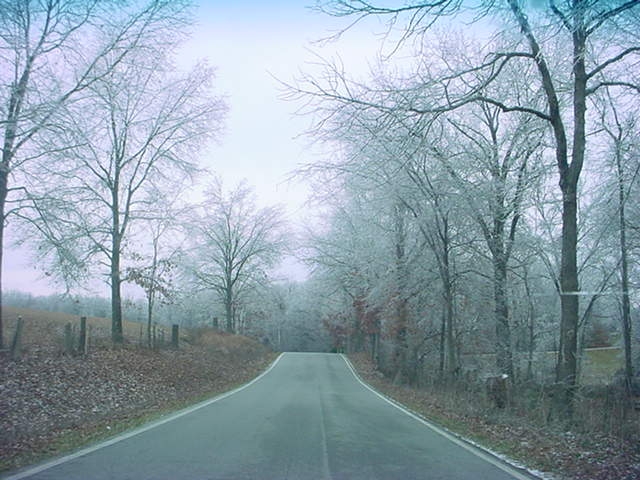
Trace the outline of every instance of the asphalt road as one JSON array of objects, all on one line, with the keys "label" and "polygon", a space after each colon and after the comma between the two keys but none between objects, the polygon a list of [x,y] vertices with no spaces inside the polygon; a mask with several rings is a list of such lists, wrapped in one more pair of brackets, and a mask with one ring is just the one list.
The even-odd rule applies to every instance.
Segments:
[{"label": "asphalt road", "polygon": [[473,448],[461,446],[381,398],[358,381],[343,358],[339,355],[287,353],[281,356],[273,368],[249,386],[178,417],[134,434],[57,461],[55,465],[45,464],[9,478],[48,479],[279,479],[403,479],[449,479],[498,480],[528,477],[511,474],[498,466],[499,462],[486,459],[473,452]]}]

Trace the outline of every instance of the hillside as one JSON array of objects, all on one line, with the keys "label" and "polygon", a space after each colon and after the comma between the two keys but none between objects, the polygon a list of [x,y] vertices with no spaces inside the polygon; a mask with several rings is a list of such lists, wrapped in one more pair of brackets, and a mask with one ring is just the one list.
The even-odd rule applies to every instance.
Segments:
[{"label": "hillside", "polygon": [[18,314],[24,319],[24,352],[21,360],[13,361],[5,350],[0,357],[0,470],[12,468],[65,451],[87,442],[108,436],[136,425],[168,411],[216,394],[248,381],[265,368],[275,355],[256,341],[243,337],[206,330],[183,331],[181,335],[179,351],[166,348],[151,350],[140,346],[140,324],[124,322],[126,345],[114,349],[108,340],[110,328],[109,319],[89,318],[90,341],[89,354],[85,357],[64,354],[64,325],[70,322],[76,324],[79,317],[25,309],[5,308],[3,312],[6,323],[6,339],[12,338]]}]

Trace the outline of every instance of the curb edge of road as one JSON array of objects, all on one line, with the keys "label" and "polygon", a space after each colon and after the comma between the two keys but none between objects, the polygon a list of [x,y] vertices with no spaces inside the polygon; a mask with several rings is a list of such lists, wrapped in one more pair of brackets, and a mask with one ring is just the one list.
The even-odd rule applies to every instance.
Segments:
[{"label": "curb edge of road", "polygon": [[222,400],[245,389],[258,381],[269,373],[281,359],[284,353],[280,353],[274,361],[259,375],[246,383],[226,392],[221,393],[215,396],[179,410],[162,416],[157,419],[128,431],[119,434],[113,437],[80,449],[74,452],[51,459],[42,463],[26,467],[13,473],[7,472],[9,476],[0,475],[0,480],[21,480],[67,462],[86,455],[119,442],[130,438],[194,412],[200,409]]},{"label": "curb edge of road", "polygon": [[528,468],[510,459],[504,455],[493,451],[444,427],[437,425],[420,413],[416,412],[394,399],[378,391],[361,378],[346,355],[340,354],[351,372],[358,381],[362,385],[384,401],[411,417],[452,442],[488,462],[499,468],[512,476],[518,480],[543,480],[547,478],[543,472],[529,470]]}]

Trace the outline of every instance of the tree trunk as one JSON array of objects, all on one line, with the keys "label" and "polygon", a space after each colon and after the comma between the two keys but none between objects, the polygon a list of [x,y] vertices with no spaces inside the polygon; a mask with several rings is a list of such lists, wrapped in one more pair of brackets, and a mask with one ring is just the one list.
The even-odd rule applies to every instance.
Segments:
[{"label": "tree trunk", "polygon": [[527,317],[528,323],[528,340],[527,345],[528,349],[527,368],[526,380],[533,381],[533,359],[535,347],[535,308],[534,303],[531,297],[531,292],[528,280],[528,270],[525,266],[523,279],[528,301],[528,312]]},{"label": "tree trunk", "polygon": [[568,419],[572,418],[576,378],[577,331],[579,317],[579,311],[577,257],[577,185],[583,165],[586,142],[585,123],[586,109],[586,91],[587,77],[585,63],[586,30],[584,20],[586,4],[585,0],[574,0],[571,8],[573,55],[572,61],[573,77],[573,144],[571,164],[568,163],[568,144],[559,101],[551,72],[527,18],[522,9],[521,3],[515,0],[507,1],[528,43],[539,72],[548,107],[548,118],[554,132],[556,160],[560,178],[559,182],[563,200],[562,219],[562,245],[560,274],[561,296],[561,319],[556,379],[561,387],[561,394],[555,398],[554,412],[558,417]]},{"label": "tree trunk", "polygon": [[447,318],[446,314],[446,310],[444,307],[442,311],[441,323],[439,347],[439,369],[440,379],[444,378],[445,368],[445,346]]},{"label": "tree trunk", "polygon": [[281,351],[282,351],[282,328],[279,324],[277,327],[277,338],[278,350]]},{"label": "tree trunk", "polygon": [[379,366],[379,333],[370,333],[370,342],[371,354],[370,358],[372,362],[378,370]]},{"label": "tree trunk", "polygon": [[535,345],[534,328],[534,312],[532,304],[530,304],[529,318],[528,327],[528,351],[527,368],[527,372],[526,376],[527,380],[532,381],[533,379],[533,361]]},{"label": "tree trunk", "polygon": [[[124,340],[122,322],[121,285],[121,274],[120,267],[122,240],[124,229],[121,225],[120,198],[120,182],[121,164],[116,161],[114,172],[114,180],[111,186],[111,212],[112,216],[111,237],[111,263],[110,267],[111,299],[112,331],[112,342],[115,344],[122,344]],[[117,152],[116,157],[120,158],[121,152]],[[126,215],[122,223],[126,223],[127,218]]]},{"label": "tree trunk", "polygon": [[155,294],[157,286],[158,254],[159,246],[160,230],[153,240],[153,250],[151,274],[149,283],[146,289],[147,303],[147,327],[149,348],[151,348],[151,328],[154,304]]},{"label": "tree trunk", "polygon": [[229,288],[226,293],[224,302],[225,306],[226,326],[226,331],[229,333],[234,333],[234,329],[233,314],[234,316],[233,307],[233,296]]},{"label": "tree trunk", "polygon": [[148,292],[147,301],[148,308],[147,309],[147,330],[148,348],[152,348],[151,332],[152,320],[153,300],[151,292]]},{"label": "tree trunk", "polygon": [[117,235],[115,235],[113,241],[113,245],[111,267],[111,297],[112,319],[112,339],[113,343],[120,344],[124,342],[122,319],[121,288],[120,259],[120,241]]},{"label": "tree trunk", "polygon": [[446,363],[446,371],[448,376],[451,377],[458,371],[458,358],[456,354],[455,339],[454,290],[453,281],[451,277],[450,252],[449,225],[447,217],[442,215],[442,222],[440,232],[440,236],[442,248],[442,255],[439,270],[443,285],[445,308],[446,342],[446,353],[445,357]]},{"label": "tree trunk", "polygon": [[557,403],[556,407],[561,418],[571,419],[573,415],[573,407],[577,375],[577,340],[579,313],[577,258],[577,197],[575,188],[565,188],[563,193],[562,232],[562,251],[560,277],[561,291],[561,309],[560,346],[558,354],[557,381],[562,387],[562,394]]},{"label": "tree trunk", "polygon": [[451,377],[456,373],[458,368],[455,344],[454,306],[453,289],[447,274],[447,281],[444,287],[445,293],[445,313],[446,335],[446,369],[447,375]]},{"label": "tree trunk", "polygon": [[407,338],[408,316],[407,301],[405,297],[406,293],[406,283],[407,279],[405,251],[405,244],[406,240],[404,220],[404,209],[401,204],[397,204],[395,208],[395,243],[396,265],[396,301],[395,352],[394,354],[396,373],[395,383],[403,383],[408,380],[407,375],[408,360],[407,355],[408,351]]},{"label": "tree trunk", "polygon": [[573,96],[573,116],[574,124],[572,158],[569,167],[560,169],[560,185],[563,197],[562,226],[562,251],[560,276],[561,290],[561,337],[562,347],[559,353],[559,362],[557,372],[557,380],[563,387],[562,403],[558,403],[558,408],[565,418],[572,420],[577,376],[577,346],[579,315],[579,286],[577,262],[577,247],[578,243],[577,220],[577,187],[584,160],[586,145],[586,89],[587,77],[585,63],[586,32],[584,24],[585,4],[584,0],[575,0],[573,8],[574,17],[573,40],[573,71],[574,75]]},{"label": "tree trunk", "polygon": [[396,313],[397,319],[395,345],[395,364],[396,374],[395,383],[404,383],[408,381],[408,359],[407,355],[408,351],[407,338],[407,318],[408,314],[407,309],[406,300],[402,299],[398,299],[396,307]]},{"label": "tree trunk", "polygon": [[494,293],[497,349],[496,364],[500,374],[508,374],[513,380],[513,361],[511,345],[511,334],[509,320],[508,302],[506,293],[507,277],[507,266],[502,252],[496,252],[493,259],[494,269]]},{"label": "tree trunk", "polygon": [[0,348],[4,347],[4,336],[2,310],[2,275],[4,240],[4,235],[6,208],[6,201],[8,193],[8,188],[9,176],[16,151],[16,143],[18,128],[18,122],[21,117],[23,102],[26,96],[31,73],[37,54],[34,51],[26,60],[24,68],[17,83],[12,84],[11,92],[7,106],[7,116],[2,123],[4,123],[4,132],[2,148],[2,157],[0,163]]},{"label": "tree trunk", "polygon": [[622,329],[625,360],[625,381],[627,393],[631,394],[631,387],[633,379],[633,373],[631,343],[631,318],[629,294],[628,255],[626,239],[626,233],[624,179],[624,174],[619,144],[616,147],[616,162],[618,182],[619,212],[619,218],[620,230],[619,235],[621,262],[622,311]]}]

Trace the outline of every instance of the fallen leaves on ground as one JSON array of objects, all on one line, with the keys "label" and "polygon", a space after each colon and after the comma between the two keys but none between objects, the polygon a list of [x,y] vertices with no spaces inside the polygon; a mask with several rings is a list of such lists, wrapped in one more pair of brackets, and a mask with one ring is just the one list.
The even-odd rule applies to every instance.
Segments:
[{"label": "fallen leaves on ground", "polygon": [[13,468],[49,452],[59,450],[59,440],[72,432],[81,444],[83,439],[95,438],[96,432],[111,430],[111,425],[131,421],[224,391],[249,380],[263,370],[274,357],[273,353],[258,343],[243,337],[213,333],[190,344],[183,342],[179,350],[152,350],[130,345],[117,348],[105,347],[94,349],[87,357],[62,355],[59,348],[49,345],[31,346],[20,361],[12,361],[6,352],[0,353],[0,456],[3,468]]}]

